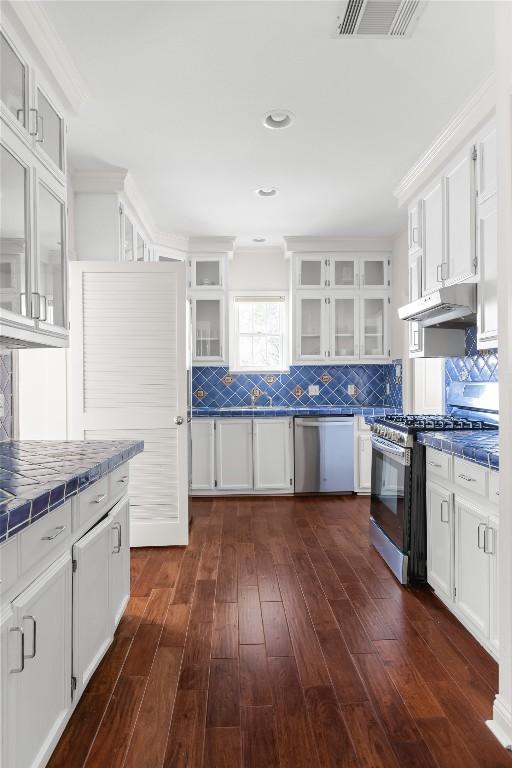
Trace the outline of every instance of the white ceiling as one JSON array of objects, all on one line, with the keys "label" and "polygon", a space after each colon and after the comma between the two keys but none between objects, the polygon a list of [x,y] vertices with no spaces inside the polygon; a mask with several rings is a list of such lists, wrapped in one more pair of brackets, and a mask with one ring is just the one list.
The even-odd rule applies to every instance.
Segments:
[{"label": "white ceiling", "polygon": [[[270,2],[233,0],[229,2],[47,2],[43,5],[90,88],[91,97],[69,131],[71,164],[80,169],[110,165],[130,169],[161,231],[188,236],[215,235],[257,236],[304,235],[391,235],[403,225],[404,213],[398,211],[391,190],[462,104],[492,71],[494,55],[494,2],[430,1],[411,40],[335,40],[331,36],[338,3],[318,1]],[[267,110],[281,107],[292,110],[297,120],[288,130],[270,131],[260,121]],[[255,188],[274,184],[281,192],[276,199],[258,199]]]}]

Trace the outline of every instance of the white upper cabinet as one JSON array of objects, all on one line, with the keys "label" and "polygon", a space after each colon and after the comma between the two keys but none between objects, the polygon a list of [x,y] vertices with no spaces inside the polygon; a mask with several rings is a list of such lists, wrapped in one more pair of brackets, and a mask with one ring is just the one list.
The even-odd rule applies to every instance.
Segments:
[{"label": "white upper cabinet", "polygon": [[357,359],[359,355],[359,299],[354,296],[333,295],[330,302],[331,315],[330,320],[330,345],[331,357],[335,360]]},{"label": "white upper cabinet", "polygon": [[415,253],[423,248],[423,226],[422,203],[422,199],[417,199],[408,207],[408,249],[410,254]]},{"label": "white upper cabinet", "polygon": [[225,358],[225,296],[208,294],[207,296],[195,296],[191,297],[192,311],[192,316],[194,339],[193,338],[194,350],[193,356],[195,362],[202,362],[206,364],[210,362],[222,362]]},{"label": "white upper cabinet", "polygon": [[498,346],[497,265],[497,214],[496,175],[497,171],[496,158],[496,131],[494,123],[483,130],[476,143],[477,156],[476,165],[477,198],[476,221],[476,255],[479,274],[479,281],[477,291],[478,308],[477,315],[477,345],[479,349],[488,349]]},{"label": "white upper cabinet", "polygon": [[207,254],[201,255],[197,254],[189,261],[190,271],[190,288],[193,290],[218,290],[224,288],[224,281],[225,260],[222,256]]},{"label": "white upper cabinet", "polygon": [[422,277],[423,295],[430,293],[442,285],[442,273],[444,262],[444,205],[443,180],[439,177],[426,192],[422,200],[423,226],[423,258]]},{"label": "white upper cabinet", "polygon": [[0,86],[0,193],[2,201],[2,214],[0,226],[0,339],[3,347],[66,346],[68,342],[67,297],[66,187],[65,168],[65,126],[62,112],[42,82],[35,67],[2,29],[0,36],[1,81]]},{"label": "white upper cabinet", "polygon": [[360,327],[360,357],[366,359],[375,358],[380,359],[390,355],[390,351],[387,346],[388,342],[387,323],[387,309],[389,298],[385,295],[380,296],[371,294],[362,297],[360,301],[361,314]]},{"label": "white upper cabinet", "polygon": [[475,243],[474,232],[475,210],[475,196],[474,173],[475,160],[473,146],[465,149],[447,166],[444,174],[445,196],[445,214],[446,252],[444,260],[446,266],[442,268],[442,280],[448,285],[460,282],[472,277],[475,273]]},{"label": "white upper cabinet", "polygon": [[359,287],[365,290],[374,289],[386,289],[390,287],[390,281],[388,275],[388,269],[390,265],[390,260],[385,256],[377,254],[373,255],[361,255],[359,258]]},{"label": "white upper cabinet", "polygon": [[329,287],[336,289],[353,289],[358,287],[359,279],[359,263],[357,254],[345,253],[340,254],[334,254],[329,257],[330,265],[330,276],[328,279],[330,283]]},{"label": "white upper cabinet", "polygon": [[296,296],[295,326],[296,330],[297,358],[304,361],[324,360],[329,354],[329,331],[328,300],[323,293],[304,292]]},{"label": "white upper cabinet", "polygon": [[295,282],[295,287],[299,289],[318,289],[328,287],[328,255],[324,254],[302,254],[294,260]]}]

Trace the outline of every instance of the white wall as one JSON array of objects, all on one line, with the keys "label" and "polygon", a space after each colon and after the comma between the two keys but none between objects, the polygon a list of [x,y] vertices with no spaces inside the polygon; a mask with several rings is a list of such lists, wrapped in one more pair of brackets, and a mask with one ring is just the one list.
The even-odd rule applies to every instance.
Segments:
[{"label": "white wall", "polygon": [[278,248],[259,248],[257,249],[236,249],[232,259],[228,261],[228,286],[230,291],[242,290],[261,291],[289,291],[290,259],[285,259],[283,250]]}]

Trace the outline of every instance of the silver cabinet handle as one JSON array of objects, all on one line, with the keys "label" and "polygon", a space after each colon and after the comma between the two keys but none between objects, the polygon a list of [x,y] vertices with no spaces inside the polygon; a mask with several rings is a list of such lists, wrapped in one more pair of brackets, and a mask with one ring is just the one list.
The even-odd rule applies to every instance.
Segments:
[{"label": "silver cabinet handle", "polygon": [[117,522],[111,525],[112,530],[117,530],[117,543],[111,553],[116,554],[121,551],[122,541],[122,528],[120,523]]},{"label": "silver cabinet handle", "polygon": [[47,297],[41,294],[40,299],[40,303],[41,301],[43,302],[44,310],[44,317],[39,318],[44,322],[47,320],[47,310],[48,304]]},{"label": "silver cabinet handle", "polygon": [[9,673],[20,673],[24,671],[25,666],[24,633],[22,627],[14,627],[9,630],[11,632],[15,632],[19,633],[21,638],[20,659],[20,666],[17,668],[11,668]]},{"label": "silver cabinet handle", "polygon": [[40,539],[43,541],[51,541],[58,537],[65,529],[67,527],[63,526],[57,526],[51,533],[47,534]]},{"label": "silver cabinet handle", "polygon": [[34,125],[35,130],[29,131],[29,135],[32,136],[37,136],[38,131],[39,115],[38,110],[35,108],[30,108],[29,111],[29,115],[32,114],[36,115],[35,116],[35,120]]},{"label": "silver cabinet handle", "polygon": [[436,268],[436,274],[437,282],[442,282],[442,264],[438,264]]},{"label": "silver cabinet handle", "polygon": [[99,495],[89,503],[93,504],[99,504],[106,498],[106,494],[102,493],[104,494],[99,494]]},{"label": "silver cabinet handle", "polygon": [[[441,522],[445,523],[449,523],[449,502],[446,500],[442,500],[441,503],[440,512],[440,516]],[[447,512],[446,518],[444,518],[443,513],[443,511],[445,507],[446,504]]]},{"label": "silver cabinet handle", "polygon": [[[30,308],[31,316],[33,319],[41,319],[41,296],[39,292],[31,292],[31,306]],[[37,297],[37,314],[35,313],[34,304],[34,297]]]},{"label": "silver cabinet handle", "polygon": [[413,244],[418,244],[418,227],[413,227],[412,230],[412,240]]},{"label": "silver cabinet handle", "polygon": [[174,419],[174,423],[179,426],[183,424],[184,420],[182,416],[176,416]]},{"label": "silver cabinet handle", "polygon": [[129,481],[129,476],[127,475],[124,476],[117,481],[120,483],[126,484],[125,483]]},{"label": "silver cabinet handle", "polygon": [[[484,530],[484,552],[487,554],[494,554],[495,550],[495,535],[494,537],[495,532],[492,527],[486,526]],[[490,539],[490,546],[488,543],[488,536]]]},{"label": "silver cabinet handle", "polygon": [[462,479],[467,482],[476,482],[476,479],[471,477],[464,474],[458,474],[458,476],[461,480]]},{"label": "silver cabinet handle", "polygon": [[35,618],[32,614],[23,616],[23,621],[30,620],[32,623],[33,634],[32,635],[33,640],[32,649],[32,654],[24,654],[24,659],[31,659],[35,658],[36,654],[36,647],[37,627],[37,623]]},{"label": "silver cabinet handle", "polygon": [[427,463],[428,464],[431,466],[438,468],[442,468],[442,465],[431,460],[428,460]]},{"label": "silver cabinet handle", "polygon": [[40,143],[44,143],[44,119],[42,115],[37,114],[37,120],[36,124],[37,128],[36,131],[36,142]]},{"label": "silver cabinet handle", "polygon": [[[477,545],[479,549],[484,549],[485,552],[485,532],[486,524],[481,522],[478,526],[477,533]],[[482,538],[481,533],[482,527],[484,532],[483,539],[483,544],[482,542]]]}]

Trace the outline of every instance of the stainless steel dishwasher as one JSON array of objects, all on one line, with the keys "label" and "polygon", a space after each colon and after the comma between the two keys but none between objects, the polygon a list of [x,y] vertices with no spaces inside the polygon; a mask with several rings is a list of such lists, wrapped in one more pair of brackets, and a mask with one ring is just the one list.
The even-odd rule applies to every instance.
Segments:
[{"label": "stainless steel dishwasher", "polygon": [[294,419],[295,493],[337,493],[352,492],[354,488],[354,417],[307,417]]}]

